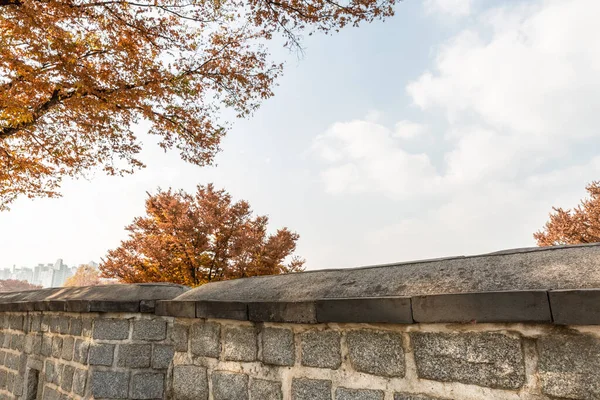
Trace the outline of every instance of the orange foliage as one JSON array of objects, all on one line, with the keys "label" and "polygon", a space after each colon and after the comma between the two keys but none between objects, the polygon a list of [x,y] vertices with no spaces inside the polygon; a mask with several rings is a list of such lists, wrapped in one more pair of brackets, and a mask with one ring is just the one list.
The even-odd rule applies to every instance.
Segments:
[{"label": "orange foliage", "polygon": [[547,246],[571,244],[578,244],[600,242],[600,181],[595,181],[586,187],[590,197],[581,201],[581,203],[573,210],[558,208],[553,208],[554,212],[550,214],[550,218],[543,230],[535,233],[534,236],[539,246]]},{"label": "orange foliage", "polygon": [[68,278],[65,282],[63,286],[94,286],[102,284],[100,277],[99,271],[95,268],[89,265],[80,265],[77,269],[74,275]]},{"label": "orange foliage", "polygon": [[40,289],[42,288],[42,286],[30,284],[28,281],[17,280],[13,279],[6,280],[0,280],[0,292],[13,292],[29,290]]},{"label": "orange foliage", "polygon": [[[150,195],[146,201],[146,216],[135,218],[132,224],[125,228],[129,231],[129,239],[122,242],[119,248],[110,251],[100,267],[105,277],[116,278],[125,283],[150,282],[170,282],[195,286],[214,281],[253,276],[294,272],[302,270],[303,260],[291,256],[295,249],[299,235],[284,228],[280,229],[273,235],[267,235],[268,218],[264,216],[254,216],[247,201],[232,202],[231,196],[223,190],[217,190],[210,184],[206,187],[198,186],[196,194],[189,194],[183,191],[160,191],[155,195]],[[291,262],[284,262],[291,257]]]},{"label": "orange foliage", "polygon": [[144,165],[139,158],[140,143],[131,126],[142,119],[150,124],[150,133],[159,136],[164,149],[176,148],[184,160],[200,165],[211,163],[227,125],[220,118],[222,106],[232,109],[238,117],[248,116],[257,108],[261,100],[271,97],[275,78],[280,74],[282,66],[271,61],[266,45],[272,38],[283,35],[288,47],[301,50],[299,39],[302,32],[335,31],[342,27],[393,15],[394,0],[346,0],[340,3],[330,0],[225,0],[203,1],[181,0],[0,0],[0,210],[20,195],[32,197],[57,196],[61,180],[64,176],[80,176],[91,168],[99,167],[109,174],[130,173]]}]

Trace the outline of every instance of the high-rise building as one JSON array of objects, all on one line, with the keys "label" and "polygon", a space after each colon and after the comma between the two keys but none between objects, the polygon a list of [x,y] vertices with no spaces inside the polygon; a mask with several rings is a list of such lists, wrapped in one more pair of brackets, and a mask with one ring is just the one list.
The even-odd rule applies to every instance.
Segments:
[{"label": "high-rise building", "polygon": [[39,264],[33,268],[28,268],[24,267],[18,268],[14,266],[11,268],[6,268],[0,271],[0,279],[13,279],[27,281],[32,284],[36,285],[40,285],[44,287],[61,287],[69,276],[73,275],[72,269],[65,264],[62,259],[58,259],[54,264]]}]

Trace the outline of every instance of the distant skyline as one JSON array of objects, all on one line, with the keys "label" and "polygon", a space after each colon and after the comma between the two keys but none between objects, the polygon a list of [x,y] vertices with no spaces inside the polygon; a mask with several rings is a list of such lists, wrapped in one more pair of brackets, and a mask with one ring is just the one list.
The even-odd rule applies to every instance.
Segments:
[{"label": "distant skyline", "polygon": [[[247,199],[257,214],[268,214],[272,230],[286,226],[300,234],[297,254],[307,259],[307,269],[340,268],[447,256],[475,254],[516,247],[535,246],[532,234],[544,225],[552,206],[574,207],[585,194],[585,184],[600,177],[600,114],[600,43],[592,38],[600,36],[600,2],[593,0],[528,0],[509,2],[486,0],[404,0],[396,6],[396,16],[387,21],[343,30],[338,35],[306,37],[304,59],[281,49],[274,49],[274,57],[288,62],[273,98],[266,101],[251,119],[235,121],[214,166],[201,168],[182,162],[175,152],[164,154],[155,144],[155,139],[142,134],[145,147],[141,158],[149,167],[124,179],[92,173],[88,180],[64,181],[62,199],[19,199],[9,212],[0,212],[0,267],[29,266],[62,258],[71,266],[99,259],[127,237],[124,227],[143,212],[146,193],[170,187],[192,191],[197,184],[211,183],[230,192],[235,199]],[[136,130],[144,133],[143,123]]]}]

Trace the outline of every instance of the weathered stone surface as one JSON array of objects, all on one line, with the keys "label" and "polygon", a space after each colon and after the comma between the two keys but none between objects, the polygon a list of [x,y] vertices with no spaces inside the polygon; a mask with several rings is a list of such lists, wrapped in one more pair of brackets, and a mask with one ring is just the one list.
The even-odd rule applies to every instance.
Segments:
[{"label": "weathered stone surface", "polygon": [[272,381],[261,379],[251,379],[249,387],[250,400],[282,400],[283,398],[281,387],[281,382],[276,381]]},{"label": "weathered stone surface", "polygon": [[175,351],[174,346],[170,345],[154,345],[152,360],[152,368],[157,369],[167,369],[172,361]]},{"label": "weathered stone surface", "polygon": [[67,392],[70,392],[72,388],[75,369],[76,368],[70,365],[65,365],[63,368],[62,372],[61,381],[61,389]]},{"label": "weathered stone surface", "polygon": [[301,334],[301,362],[303,366],[336,369],[340,367],[341,363],[341,336],[339,332],[333,331],[310,331]]},{"label": "weathered stone surface", "polygon": [[59,336],[54,336],[52,339],[52,357],[55,358],[60,358],[62,353],[62,346],[63,338]]},{"label": "weathered stone surface", "polygon": [[452,294],[421,296],[416,296],[412,298],[413,317],[416,322],[429,323],[454,322],[469,322],[474,321],[483,323],[500,322],[552,322],[548,296],[545,290],[521,291],[499,292]]},{"label": "weathered stone surface", "polygon": [[435,333],[415,332],[410,334],[417,368],[417,373],[420,378],[448,382],[459,382],[493,388],[512,389],[520,388],[525,382],[524,362],[520,339],[503,334],[491,333]]},{"label": "weathered stone surface", "polygon": [[295,359],[295,355],[294,334],[292,330],[280,328],[263,328],[261,333],[262,341],[262,359],[263,363],[267,364],[285,366],[290,366],[294,365]]},{"label": "weathered stone surface", "polygon": [[92,394],[95,398],[124,399],[128,397],[129,379],[129,372],[98,371],[96,370],[91,372],[91,388]]},{"label": "weathered stone surface", "polygon": [[402,345],[402,335],[398,333],[369,330],[354,330],[347,332],[346,339],[351,365],[356,371],[389,377],[402,377],[405,373],[405,368],[404,351]]},{"label": "weathered stone surface", "polygon": [[230,400],[234,399],[239,400],[248,400],[248,376],[244,374],[216,371],[212,372],[212,394],[214,400]]},{"label": "weathered stone surface", "polygon": [[73,361],[83,364],[87,363],[87,359],[90,345],[86,340],[80,339],[75,339]]},{"label": "weathered stone surface", "polygon": [[[71,287],[49,288],[27,291],[4,293],[0,294],[0,304],[13,303],[31,303],[42,302],[59,304],[61,302],[65,303],[69,301],[81,300],[88,301],[114,301],[117,299],[122,302],[126,302],[148,300],[167,300],[172,299],[190,289],[186,286],[166,283],[147,283],[145,284],[134,284],[104,285],[85,287]],[[59,309],[58,311],[64,311],[64,309]]]},{"label": "weathered stone surface", "polygon": [[555,324],[568,325],[600,325],[600,289],[588,289],[586,290],[561,290],[551,291],[548,293],[552,311],[553,320]]},{"label": "weathered stone surface", "polygon": [[145,372],[143,373],[137,373],[132,375],[131,399],[162,399],[164,391],[164,373]]},{"label": "weathered stone surface", "polygon": [[220,353],[220,325],[212,322],[196,322],[191,327],[191,338],[190,343],[191,349],[190,349],[193,354],[207,357],[218,358]]},{"label": "weathered stone surface", "polygon": [[429,260],[353,269],[330,269],[303,273],[256,277],[216,282],[201,286],[179,296],[176,300],[262,302],[298,302],[332,298],[412,297],[421,295],[529,290],[600,288],[600,269],[597,264],[600,257],[600,245],[595,245],[521,249],[486,255]]},{"label": "weathered stone surface", "polygon": [[543,392],[549,396],[573,399],[600,399],[600,339],[589,335],[569,334],[540,337],[537,343],[539,358],[539,368]]},{"label": "weathered stone surface", "polygon": [[446,399],[419,394],[403,393],[395,393],[394,396],[394,400],[452,400],[450,399]]},{"label": "weathered stone surface", "polygon": [[74,373],[73,380],[73,392],[78,395],[83,396],[85,393],[86,384],[87,378],[87,371],[83,369],[76,369]]},{"label": "weathered stone surface", "polygon": [[219,302],[204,301],[195,303],[196,311],[196,318],[216,318],[223,319],[244,320],[248,320],[248,308],[246,303],[240,302]]},{"label": "weathered stone surface", "polygon": [[256,328],[252,326],[243,326],[239,327],[226,325],[223,329],[223,351],[224,359],[230,361],[255,361],[257,356],[257,337]]},{"label": "weathered stone surface", "polygon": [[170,316],[186,318],[196,318],[196,305],[194,301],[158,301],[156,305],[155,315]]},{"label": "weathered stone surface", "polygon": [[413,322],[411,306],[411,299],[407,297],[377,297],[379,298],[337,299],[325,299],[316,301],[316,307],[317,319],[319,323],[336,322],[343,322],[350,323],[354,322],[373,323],[394,323],[407,324]]},{"label": "weathered stone surface", "polygon": [[331,400],[332,382],[329,380],[320,380],[300,378],[295,378],[292,382],[292,400]]},{"label": "weathered stone surface", "polygon": [[73,357],[75,339],[71,336],[65,336],[63,340],[62,351],[61,357],[65,360],[71,361]]},{"label": "weathered stone surface", "polygon": [[143,368],[150,367],[152,348],[151,344],[122,344],[118,346],[117,367]]},{"label": "weathered stone surface", "polygon": [[129,320],[125,319],[98,319],[94,321],[93,336],[94,339],[117,340],[121,340],[129,338]]},{"label": "weathered stone surface", "polygon": [[167,334],[167,321],[160,319],[148,320],[144,319],[142,320],[137,320],[133,322],[133,328],[132,339],[137,340],[159,341],[165,339]]},{"label": "weathered stone surface", "polygon": [[70,330],[70,335],[76,336],[80,336],[82,333],[82,319],[80,318],[73,318],[71,319]]},{"label": "weathered stone surface", "polygon": [[89,356],[88,361],[90,365],[94,365],[111,366],[113,362],[114,356],[115,344],[107,344],[95,343],[89,347]]},{"label": "weathered stone surface", "polygon": [[352,389],[340,387],[341,388],[336,389],[336,400],[384,400],[384,392],[380,390],[372,390]]},{"label": "weathered stone surface", "polygon": [[188,346],[189,326],[184,324],[179,323],[176,321],[171,332],[171,339],[175,346],[175,350],[179,352],[188,352]]},{"label": "weathered stone surface", "polygon": [[278,322],[301,323],[317,323],[316,314],[315,302],[311,301],[307,302],[291,301],[289,302],[260,302],[248,304],[248,312],[249,320],[257,322]]},{"label": "weathered stone surface", "polygon": [[173,367],[173,390],[174,400],[207,400],[209,394],[207,374],[206,368],[189,365],[181,365]]}]

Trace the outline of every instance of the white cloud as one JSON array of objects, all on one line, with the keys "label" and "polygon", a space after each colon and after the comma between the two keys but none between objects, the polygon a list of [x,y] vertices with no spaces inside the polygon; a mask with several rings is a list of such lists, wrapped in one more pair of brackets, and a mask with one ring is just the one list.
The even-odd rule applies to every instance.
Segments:
[{"label": "white cloud", "polygon": [[472,7],[473,0],[425,0],[424,4],[425,10],[429,13],[435,13],[446,14],[452,16],[465,16],[470,14]]},{"label": "white cloud", "polygon": [[395,129],[394,136],[399,138],[408,139],[412,139],[427,133],[428,129],[425,125],[406,120],[402,120],[395,124]]},{"label": "white cloud", "polygon": [[[329,140],[320,151],[337,156],[326,160],[323,175],[327,189],[335,193],[366,191],[382,193],[393,199],[405,199],[407,193],[412,194],[410,206],[417,211],[419,202],[437,202],[435,207],[383,228],[373,230],[368,236],[372,254],[401,242],[415,257],[451,254],[466,248],[501,248],[510,245],[532,245],[531,233],[542,225],[551,205],[572,206],[583,193],[583,187],[588,181],[600,178],[600,162],[591,149],[599,148],[600,104],[600,42],[592,40],[600,35],[597,17],[600,13],[600,2],[593,0],[547,0],[530,3],[512,3],[475,15],[473,23],[438,48],[432,68],[407,85],[407,93],[424,115],[420,120],[445,120],[446,127],[430,130],[435,139],[432,147],[419,154],[409,154],[405,140],[422,135],[426,128],[405,119],[397,123],[394,131],[384,126],[363,121],[336,123],[320,138]],[[340,165],[353,176],[345,180],[328,172]],[[452,2],[428,1],[440,7],[449,7]],[[431,254],[432,247],[438,249],[442,254]]]},{"label": "white cloud", "polygon": [[427,155],[423,154],[411,154],[402,149],[398,140],[394,138],[394,132],[382,125],[367,121],[356,120],[344,123],[337,123],[331,126],[327,132],[316,138],[313,149],[332,165],[322,172],[322,178],[326,186],[326,190],[333,193],[350,192],[385,192],[399,198],[409,197],[416,192],[420,193],[434,190],[436,183],[436,172]]}]

